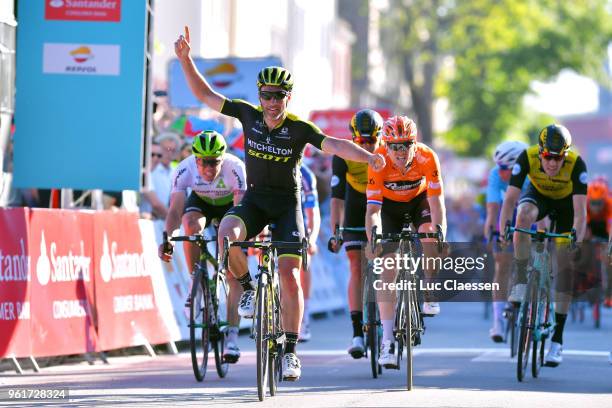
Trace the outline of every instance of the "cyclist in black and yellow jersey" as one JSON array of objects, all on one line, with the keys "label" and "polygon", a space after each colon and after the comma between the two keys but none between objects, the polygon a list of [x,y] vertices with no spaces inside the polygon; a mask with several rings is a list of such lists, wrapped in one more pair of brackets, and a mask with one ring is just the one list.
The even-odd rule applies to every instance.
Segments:
[{"label": "cyclist in black and yellow jersey", "polygon": [[[336,225],[352,228],[364,228],[365,224],[366,203],[367,199],[365,193],[368,181],[367,177],[368,167],[367,163],[360,163],[334,156],[332,160],[332,169],[333,173],[331,181],[332,194],[331,205],[331,226],[333,231]],[[353,336],[348,351],[354,359],[364,357],[365,349],[363,327],[361,257],[361,248],[363,243],[367,241],[367,235],[363,232],[348,231],[343,233],[343,237],[346,253],[349,260],[350,275],[348,285],[348,301],[353,330]],[[372,153],[378,146],[383,123],[383,119],[379,113],[370,109],[359,110],[352,118],[349,126],[353,142]],[[330,243],[332,251],[336,252],[339,250],[337,241],[333,240]]]},{"label": "cyclist in black and yellow jersey", "polygon": [[[229,210],[221,221],[218,236],[221,244],[225,235],[233,242],[255,237],[268,223],[274,223],[276,227],[272,235],[273,240],[298,242],[305,236],[300,195],[300,166],[306,144],[310,144],[327,153],[339,155],[344,158],[360,162],[367,162],[376,169],[384,167],[384,156],[370,153],[349,141],[326,136],[313,124],[287,112],[293,86],[293,77],[287,69],[280,67],[268,67],[261,70],[257,78],[260,105],[256,106],[242,100],[226,98],[214,90],[197,70],[193,60],[190,55],[189,32],[185,26],[185,36],[181,35],[175,43],[175,51],[190,88],[196,97],[212,109],[240,120],[243,126],[245,145],[245,162],[247,178],[247,191],[241,203]],[[303,312],[303,294],[300,281],[300,251],[279,250],[278,268],[280,280],[283,330],[286,336],[282,373],[286,380],[297,380],[301,374],[301,366],[295,350]],[[231,247],[229,256],[230,270],[242,285],[244,292],[241,297],[238,313],[243,317],[252,317],[254,310],[254,291],[245,256],[239,247]]]},{"label": "cyclist in black and yellow jersey", "polygon": [[[500,231],[504,230],[506,223],[510,220],[526,176],[530,178],[530,184],[520,198],[516,221],[516,227],[529,229],[533,223],[542,219],[553,211],[555,212],[555,233],[568,233],[575,228],[577,242],[582,242],[586,228],[586,215],[587,171],[585,162],[576,152],[569,150],[571,143],[571,136],[569,131],[561,125],[553,124],[543,128],[539,135],[539,144],[526,149],[518,158],[512,170],[512,174],[504,200],[500,217]],[[557,258],[558,268],[555,310],[556,326],[551,343],[551,347],[546,357],[546,365],[555,367],[562,362],[561,356],[564,326],[571,300],[572,277],[571,266],[568,251],[560,250]],[[514,237],[514,260],[517,270],[517,282],[512,289],[509,300],[518,302],[522,301],[526,290],[527,272],[530,250],[529,236],[515,232]]]}]

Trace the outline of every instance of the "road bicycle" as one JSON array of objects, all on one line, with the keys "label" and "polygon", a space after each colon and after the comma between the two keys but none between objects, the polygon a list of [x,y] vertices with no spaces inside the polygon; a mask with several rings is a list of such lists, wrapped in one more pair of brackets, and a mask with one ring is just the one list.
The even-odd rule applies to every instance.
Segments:
[{"label": "road bicycle", "polygon": [[[406,348],[407,378],[407,390],[413,390],[413,347],[420,345],[425,329],[423,318],[425,316],[421,311],[421,296],[419,288],[419,281],[417,271],[413,271],[400,267],[397,272],[396,283],[402,283],[397,293],[394,329],[395,340],[398,346],[396,356],[398,369],[399,369],[404,347]],[[406,214],[403,227],[400,233],[377,234],[376,225],[372,230],[371,249],[374,254],[379,244],[392,243],[398,243],[400,260],[406,257],[413,258],[419,257],[417,247],[423,238],[436,238],[438,251],[442,253],[444,237],[441,226],[437,224],[435,233],[420,233],[412,230],[410,217]],[[412,290],[405,287],[410,285]]]},{"label": "road bicycle", "polygon": [[[503,342],[509,344],[510,352],[510,357],[513,358],[517,354],[518,342],[518,327],[517,329],[518,313],[520,304],[517,302],[507,302],[503,312],[503,314],[505,321]],[[501,245],[500,235],[499,231],[491,229],[489,235],[489,243],[496,245]],[[502,284],[506,284],[506,282],[501,282]]]},{"label": "road bicycle", "polygon": [[[208,356],[211,344],[214,352],[216,370],[220,378],[226,377],[230,362],[224,360],[223,353],[226,332],[228,325],[226,304],[227,306],[228,287],[224,271],[219,271],[217,237],[206,238],[201,233],[187,236],[174,236],[169,239],[174,242],[186,241],[198,246],[201,250],[199,259],[195,266],[192,278],[192,286],[188,303],[189,311],[190,348],[193,371],[197,381],[203,381],[207,372]],[[213,243],[215,255],[212,255],[208,248],[208,243]],[[168,237],[164,231],[163,241],[167,243]]]},{"label": "road bicycle", "polygon": [[[378,363],[378,359],[382,340],[382,327],[380,319],[374,286],[375,277],[372,268],[372,263],[368,262],[363,278],[362,291],[362,310],[364,314],[364,320],[363,329],[365,337],[365,344],[366,348],[365,352],[366,358],[369,357],[372,375],[376,379],[382,372],[382,366]],[[365,233],[365,227],[342,227],[335,225],[334,234],[330,239],[328,243],[328,251],[338,253],[344,241],[342,233],[346,232]],[[334,240],[337,244],[337,250],[333,251],[332,244]]]},{"label": "road bicycle", "polygon": [[528,268],[528,274],[527,288],[519,309],[519,337],[517,355],[517,378],[521,383],[525,378],[531,350],[531,370],[533,378],[537,378],[544,361],[545,340],[554,333],[555,324],[554,303],[552,299],[552,264],[549,243],[551,238],[561,238],[570,240],[570,247],[574,245],[576,237],[575,230],[568,234],[549,233],[545,230],[533,230],[512,227],[508,224],[505,231],[506,240],[514,231],[530,235],[535,246]]},{"label": "road bicycle", "polygon": [[302,268],[307,269],[308,241],[304,238],[299,242],[291,242],[264,240],[260,241],[230,241],[228,237],[224,237],[223,246],[223,269],[227,271],[229,248],[232,246],[244,249],[253,248],[260,250],[256,277],[255,310],[251,331],[251,337],[256,341],[256,363],[258,399],[264,401],[266,394],[266,388],[269,387],[270,396],[276,395],[278,383],[283,380],[282,369],[283,350],[286,338],[283,329],[281,304],[280,283],[277,271],[277,249],[300,249],[302,254]]}]

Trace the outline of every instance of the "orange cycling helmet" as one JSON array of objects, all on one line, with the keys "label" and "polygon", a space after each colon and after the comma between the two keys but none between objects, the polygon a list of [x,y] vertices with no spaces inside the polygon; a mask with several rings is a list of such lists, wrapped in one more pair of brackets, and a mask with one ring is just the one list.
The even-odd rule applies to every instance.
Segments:
[{"label": "orange cycling helmet", "polygon": [[607,200],[609,193],[608,185],[605,179],[598,178],[593,180],[588,184],[587,193],[587,198],[589,201],[594,200]]},{"label": "orange cycling helmet", "polygon": [[383,140],[388,143],[416,142],[417,136],[417,128],[414,121],[405,116],[393,116],[386,120],[383,125]]}]

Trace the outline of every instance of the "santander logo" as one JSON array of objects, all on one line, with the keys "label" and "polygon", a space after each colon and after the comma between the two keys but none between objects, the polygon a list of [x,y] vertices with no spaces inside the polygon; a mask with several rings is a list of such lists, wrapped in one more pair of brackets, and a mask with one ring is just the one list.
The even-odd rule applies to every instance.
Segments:
[{"label": "santander logo", "polygon": [[100,258],[100,273],[103,281],[107,283],[114,279],[133,278],[148,277],[152,268],[144,254],[135,252],[119,251],[117,242],[113,241],[109,243],[108,235],[105,230],[103,238],[102,254]]},{"label": "santander logo", "polygon": [[91,257],[85,255],[84,242],[80,240],[80,254],[74,254],[70,249],[66,255],[58,253],[56,242],[51,241],[49,245],[49,254],[47,251],[47,246],[44,231],[41,231],[40,254],[36,263],[36,273],[38,281],[42,286],[46,285],[50,282],[67,282],[80,280],[89,282],[91,278]]},{"label": "santander logo", "polygon": [[62,0],[50,0],[49,5],[52,7],[56,8],[60,8],[64,6],[64,1]]}]

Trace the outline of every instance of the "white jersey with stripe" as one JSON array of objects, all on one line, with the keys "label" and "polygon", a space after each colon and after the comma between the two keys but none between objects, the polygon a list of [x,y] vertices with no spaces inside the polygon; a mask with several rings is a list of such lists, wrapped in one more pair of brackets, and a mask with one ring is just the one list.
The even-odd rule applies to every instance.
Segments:
[{"label": "white jersey with stripe", "polygon": [[225,205],[232,202],[234,193],[242,192],[246,192],[246,175],[244,162],[237,157],[229,153],[225,153],[219,174],[213,181],[209,182],[199,175],[194,154],[181,161],[175,170],[173,177],[172,193],[181,192],[187,193],[188,188],[191,190],[206,202],[212,205]]}]

